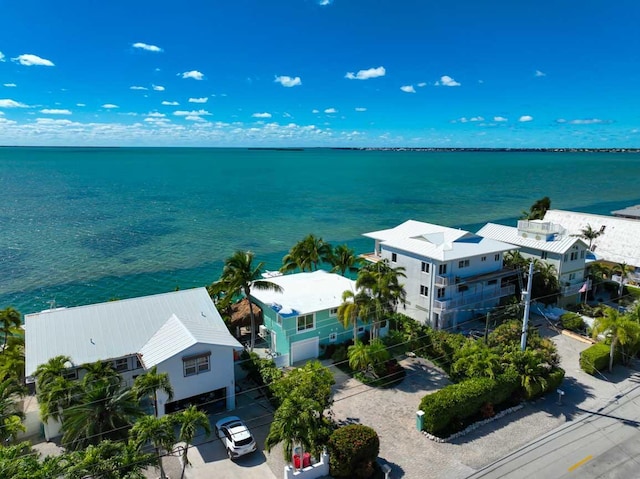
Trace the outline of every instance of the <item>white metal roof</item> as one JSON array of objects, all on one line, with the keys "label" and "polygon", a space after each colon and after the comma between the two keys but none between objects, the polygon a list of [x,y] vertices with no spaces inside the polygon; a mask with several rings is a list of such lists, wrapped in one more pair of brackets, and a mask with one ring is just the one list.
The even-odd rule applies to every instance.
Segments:
[{"label": "white metal roof", "polygon": [[[226,340],[221,344],[241,346],[229,333],[205,288],[198,288],[143,297],[69,308],[63,308],[25,315],[26,376],[32,375],[38,366],[59,355],[68,355],[76,365],[117,358],[138,353],[174,315],[190,331],[194,338],[204,335],[198,328],[205,327],[210,329],[209,334]],[[170,345],[170,335],[167,331],[165,345]],[[158,347],[160,338],[153,344]]]},{"label": "white metal roof", "polygon": [[487,223],[476,234],[521,247],[539,250],[553,253],[564,254],[576,243],[584,243],[583,246],[588,246],[580,238],[568,235],[558,236],[554,241],[538,240],[531,237],[525,238],[519,235],[518,228],[491,223]]},{"label": "white metal roof", "polygon": [[561,224],[568,230],[569,234],[581,234],[581,230],[589,226],[595,230],[601,230],[604,226],[604,233],[594,240],[592,244],[592,249],[597,258],[617,263],[623,262],[636,267],[640,267],[640,221],[631,219],[559,210],[549,210],[545,215],[545,221],[551,221]]},{"label": "white metal roof", "polygon": [[623,217],[634,219],[640,219],[640,205],[635,205],[629,207],[611,212],[614,216]]},{"label": "white metal roof", "polygon": [[446,261],[502,252],[514,249],[513,245],[500,242],[489,238],[485,238],[463,230],[413,220],[409,220],[393,228],[364,234],[367,237],[379,240],[381,245],[415,254],[424,257],[431,258],[441,261]]},{"label": "white metal roof", "polygon": [[289,312],[285,316],[297,314],[306,314],[338,307],[342,302],[342,293],[347,290],[356,291],[355,281],[336,274],[321,270],[313,272],[296,273],[271,278],[267,280],[282,287],[283,292],[277,292],[269,290],[258,290],[253,288],[250,295],[266,305],[275,305],[274,309]]}]

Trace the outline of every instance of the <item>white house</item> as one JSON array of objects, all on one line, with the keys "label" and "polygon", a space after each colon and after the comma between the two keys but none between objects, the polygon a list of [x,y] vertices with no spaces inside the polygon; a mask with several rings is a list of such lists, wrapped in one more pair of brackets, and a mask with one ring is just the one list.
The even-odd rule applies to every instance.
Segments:
[{"label": "white house", "polygon": [[[116,370],[120,372],[127,385],[131,385],[136,377],[155,365],[160,373],[168,373],[174,392],[173,401],[169,403],[163,393],[158,393],[158,414],[163,415],[190,404],[208,403],[212,408],[233,409],[235,404],[234,352],[243,348],[229,332],[205,288],[197,288],[137,298],[69,308],[59,308],[25,316],[26,376],[33,376],[38,366],[59,355],[69,356],[74,363],[69,364],[69,377],[77,378],[84,373],[80,365],[101,361],[111,362]],[[59,425],[47,425],[46,438],[55,437]]]},{"label": "white house", "polygon": [[519,220],[516,228],[492,223],[488,223],[477,232],[478,235],[511,244],[518,247],[521,255],[528,259],[533,258],[554,266],[557,273],[558,282],[561,288],[559,302],[561,306],[578,303],[580,300],[581,290],[585,283],[585,262],[588,245],[579,237],[569,235],[565,229],[560,225],[539,220]]},{"label": "white house", "polygon": [[[253,289],[251,293],[252,299],[263,311],[264,324],[260,328],[260,333],[268,341],[271,351],[276,354],[276,363],[280,366],[288,366],[297,362],[318,357],[321,349],[331,344],[338,344],[353,338],[353,327],[345,328],[337,318],[337,311],[342,302],[343,293],[347,290],[356,291],[355,281],[337,274],[320,271],[307,272],[267,277],[268,281],[276,284],[283,288],[281,292]],[[358,321],[357,332],[360,336],[371,327],[371,323]],[[382,325],[379,334],[384,335],[388,329],[388,325]]]},{"label": "white house", "polygon": [[514,270],[503,268],[503,254],[515,247],[508,244],[461,230],[417,221],[409,220],[393,228],[364,234],[364,236],[375,240],[374,252],[363,256],[368,260],[374,262],[387,258],[393,267],[405,267],[405,285],[407,304],[404,313],[422,323],[428,324],[437,329],[457,327],[461,323],[486,312],[499,304],[500,299],[515,294],[515,286],[507,281],[515,275]]}]

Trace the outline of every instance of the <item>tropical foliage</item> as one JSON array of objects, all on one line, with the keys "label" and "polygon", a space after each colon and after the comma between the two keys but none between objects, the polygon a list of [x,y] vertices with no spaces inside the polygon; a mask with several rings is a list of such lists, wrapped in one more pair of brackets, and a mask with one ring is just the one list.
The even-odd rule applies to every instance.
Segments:
[{"label": "tropical foliage", "polygon": [[[262,279],[263,262],[254,265],[254,253],[242,251],[237,251],[231,257],[227,258],[220,279],[209,288],[210,293],[212,292],[221,294],[223,298],[238,298],[241,294],[251,302],[251,289],[264,290],[282,291],[282,288],[275,283]],[[252,351],[255,345],[255,340],[256,328],[254,311],[250,304],[249,310],[251,321],[251,331],[250,350]]]},{"label": "tropical foliage", "polygon": [[595,319],[592,332],[594,339],[600,335],[604,335],[609,343],[609,372],[613,367],[617,345],[628,348],[627,357],[637,353],[640,348],[640,324],[634,316],[633,311],[631,314],[619,312],[616,308],[606,307],[604,316]]},{"label": "tropical foliage", "polygon": [[171,385],[168,373],[158,373],[155,365],[151,369],[135,378],[132,390],[137,400],[140,400],[146,398],[150,398],[153,404],[154,416],[158,418],[158,404],[157,395],[158,391],[164,392],[167,396],[167,402],[172,401],[173,397],[173,389]]},{"label": "tropical foliage", "polygon": [[342,324],[345,329],[353,328],[353,337],[354,343],[358,338],[358,319],[363,323],[368,321],[372,314],[374,306],[371,297],[364,291],[355,292],[348,290],[343,292],[341,305],[338,307],[337,314],[338,319]]},{"label": "tropical foliage", "polygon": [[577,236],[588,241],[588,248],[590,252],[592,249],[592,245],[593,241],[603,234],[604,234],[604,230],[599,230],[593,229],[591,225],[587,224],[584,228],[582,228]]},{"label": "tropical foliage", "polygon": [[330,460],[330,473],[332,477],[366,478],[373,474],[379,451],[380,443],[377,433],[370,427],[358,424],[354,424],[338,428],[332,433],[328,443],[328,449]]},{"label": "tropical foliage", "polygon": [[5,444],[16,439],[16,436],[25,429],[21,421],[25,417],[19,406],[18,402],[26,393],[26,389],[14,378],[8,377],[0,382],[0,444]]},{"label": "tropical foliage", "polygon": [[152,445],[155,455],[155,464],[159,469],[161,479],[167,478],[162,461],[162,457],[165,452],[172,450],[176,441],[174,430],[174,417],[167,415],[160,418],[152,416],[144,416],[137,420],[130,431],[130,435],[133,442],[138,450],[142,450],[148,444]]},{"label": "tropical foliage", "polygon": [[321,263],[331,263],[334,258],[331,245],[322,239],[311,234],[304,238],[293,246],[290,250],[284,257],[282,263],[281,272],[306,271],[316,271]]},{"label": "tropical foliage", "polygon": [[546,213],[551,207],[551,201],[549,197],[545,196],[532,204],[528,212],[523,210],[522,215],[522,219],[533,220],[539,220],[543,219]]},{"label": "tropical foliage", "polygon": [[200,411],[194,406],[190,407],[180,412],[173,415],[174,423],[179,426],[179,440],[185,443],[181,456],[182,468],[181,479],[184,478],[186,467],[191,464],[188,459],[188,451],[199,429],[203,430],[205,437],[209,436],[211,432],[208,416],[204,412]]},{"label": "tropical foliage", "polygon": [[331,272],[340,274],[344,276],[348,273],[355,274],[358,270],[362,263],[361,258],[355,254],[354,250],[345,244],[334,247],[328,261],[332,267]]}]

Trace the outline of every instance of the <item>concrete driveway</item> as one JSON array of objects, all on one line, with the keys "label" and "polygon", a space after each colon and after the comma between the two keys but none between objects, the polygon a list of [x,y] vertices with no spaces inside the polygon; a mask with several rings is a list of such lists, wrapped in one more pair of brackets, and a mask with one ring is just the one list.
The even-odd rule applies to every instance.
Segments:
[{"label": "concrete driveway", "polygon": [[[263,447],[273,416],[273,411],[268,401],[259,395],[257,391],[249,391],[236,395],[236,410],[211,416],[212,434],[208,440],[203,440],[201,444],[189,449],[188,454],[192,467],[188,468],[185,475],[187,479],[209,479],[215,477],[230,479],[276,479],[267,463]],[[220,418],[231,415],[238,416],[245,422],[252,433],[258,446],[258,450],[250,455],[244,456],[232,461],[228,457],[223,443],[215,436],[214,425]]]}]

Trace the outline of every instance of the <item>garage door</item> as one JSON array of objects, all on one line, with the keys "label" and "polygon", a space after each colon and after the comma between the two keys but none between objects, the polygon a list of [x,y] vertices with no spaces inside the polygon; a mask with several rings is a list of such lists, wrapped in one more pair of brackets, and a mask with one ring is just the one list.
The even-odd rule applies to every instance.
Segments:
[{"label": "garage door", "polygon": [[319,337],[309,339],[292,343],[291,348],[291,364],[296,363],[296,362],[318,357],[318,353]]}]

